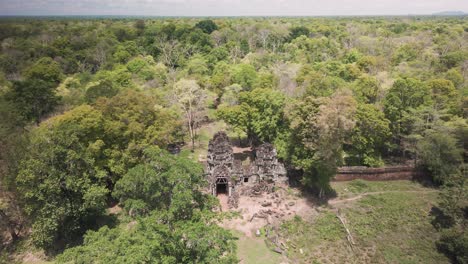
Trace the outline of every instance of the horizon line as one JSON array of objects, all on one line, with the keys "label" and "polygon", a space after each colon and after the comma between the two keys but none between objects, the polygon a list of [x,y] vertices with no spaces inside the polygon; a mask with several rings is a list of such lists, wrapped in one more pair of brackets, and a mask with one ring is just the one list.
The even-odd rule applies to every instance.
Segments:
[{"label": "horizon line", "polygon": [[220,16],[214,15],[151,15],[129,14],[0,14],[0,17],[135,17],[174,18],[221,18],[244,17],[281,17],[292,18],[296,17],[300,18],[315,17],[397,17],[420,16],[429,16],[452,17],[461,17],[468,16],[468,13],[463,11],[452,11],[455,12],[460,12],[460,14],[445,14],[444,15],[445,11],[441,12],[434,13],[394,14],[360,14],[352,15],[354,14],[340,15],[341,14],[333,15],[218,15]]}]

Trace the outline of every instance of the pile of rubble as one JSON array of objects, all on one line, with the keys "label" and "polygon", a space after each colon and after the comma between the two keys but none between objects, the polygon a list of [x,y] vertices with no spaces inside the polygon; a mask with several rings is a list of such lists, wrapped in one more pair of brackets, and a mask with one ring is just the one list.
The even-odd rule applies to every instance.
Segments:
[{"label": "pile of rubble", "polygon": [[260,181],[262,182],[258,182],[252,186],[248,188],[243,188],[242,190],[242,194],[245,195],[252,197],[257,197],[263,195],[263,193],[265,193],[270,194],[274,192],[275,183],[271,183],[264,181]]}]

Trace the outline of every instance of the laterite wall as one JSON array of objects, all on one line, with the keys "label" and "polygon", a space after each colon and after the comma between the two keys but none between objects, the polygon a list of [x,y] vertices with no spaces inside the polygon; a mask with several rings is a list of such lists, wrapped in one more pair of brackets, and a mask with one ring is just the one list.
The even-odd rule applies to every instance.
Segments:
[{"label": "laterite wall", "polygon": [[378,168],[358,167],[340,167],[337,174],[334,178],[334,181],[349,181],[357,179],[360,179],[372,181],[379,181],[402,180],[410,180],[422,177],[423,176],[421,172],[410,166],[391,166],[387,167]]}]

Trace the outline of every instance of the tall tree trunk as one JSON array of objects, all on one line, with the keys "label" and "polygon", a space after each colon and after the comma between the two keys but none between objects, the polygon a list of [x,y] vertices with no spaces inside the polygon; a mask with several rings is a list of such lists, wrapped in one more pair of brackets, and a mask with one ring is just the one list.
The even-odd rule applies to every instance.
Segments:
[{"label": "tall tree trunk", "polygon": [[195,144],[194,126],[193,122],[193,118],[190,112],[189,111],[187,116],[188,118],[188,125],[189,131],[191,142],[191,151],[194,152]]}]

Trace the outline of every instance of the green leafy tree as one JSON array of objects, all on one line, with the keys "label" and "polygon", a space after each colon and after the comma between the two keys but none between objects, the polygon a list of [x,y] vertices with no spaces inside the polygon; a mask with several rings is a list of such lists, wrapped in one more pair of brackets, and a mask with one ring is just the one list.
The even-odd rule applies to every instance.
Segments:
[{"label": "green leafy tree", "polygon": [[288,115],[291,130],[287,144],[287,149],[279,151],[285,159],[298,168],[302,169],[304,174],[302,181],[305,187],[315,192],[319,197],[323,197],[332,191],[329,183],[331,179],[336,173],[337,167],[344,162],[342,161],[343,153],[343,144],[355,125],[356,102],[348,90],[339,90],[330,98],[319,98],[307,97],[300,101],[294,103]]},{"label": "green leafy tree", "polygon": [[376,102],[379,90],[379,85],[376,79],[372,77],[368,76],[364,76],[355,81],[353,90],[357,98],[361,101],[365,103],[374,103]]},{"label": "green leafy tree", "polygon": [[25,120],[30,120],[34,121],[38,124],[44,116],[52,112],[59,103],[61,97],[57,96],[55,87],[49,82],[37,79],[30,79],[23,81],[15,82],[11,90],[5,97],[14,104],[18,111]]},{"label": "green leafy tree", "polygon": [[142,262],[175,264],[180,263],[210,263],[231,264],[238,263],[235,253],[236,253],[235,237],[227,231],[215,224],[202,221],[179,221],[168,224],[156,214],[155,215],[141,219],[133,226],[129,228],[117,228],[111,229],[104,227],[96,231],[90,231],[86,234],[83,245],[69,249],[57,258],[58,263],[116,263],[120,264],[129,263],[138,263]]},{"label": "green leafy tree", "polygon": [[149,96],[142,92],[132,91],[125,91],[109,99],[103,98],[95,103],[95,108],[102,113],[104,120],[102,125],[106,132],[103,139],[108,147],[104,153],[106,169],[111,172],[109,185],[112,185],[132,167],[138,163],[143,149],[150,145],[155,145],[165,149],[169,143],[179,142],[183,138],[182,129],[182,125],[179,114],[172,109],[162,107],[162,101],[153,96]]},{"label": "green leafy tree", "polygon": [[332,76],[328,76],[325,74],[314,70],[307,66],[299,71],[296,81],[304,88],[306,94],[311,96],[318,97],[330,96],[337,90],[345,85],[345,82],[341,78]]},{"label": "green leafy tree", "polygon": [[285,97],[280,92],[269,89],[261,89],[257,88],[252,91],[239,93],[238,105],[221,107],[218,112],[218,117],[222,119],[234,128],[243,132],[247,135],[250,144],[251,144],[259,140],[263,142],[273,142],[278,135],[284,128],[285,124],[284,115]]},{"label": "green leafy tree", "polygon": [[423,105],[430,103],[430,89],[419,80],[408,78],[395,80],[395,82],[388,92],[384,100],[384,111],[385,115],[390,121],[391,130],[397,144],[400,144],[402,135],[410,133],[409,128],[403,125],[403,118],[411,109],[415,109]]},{"label": "green leafy tree", "polygon": [[102,115],[90,106],[81,106],[61,116],[56,117],[42,124],[31,136],[31,143],[26,156],[21,163],[16,181],[18,190],[25,202],[25,209],[32,220],[32,237],[34,244],[40,247],[50,249],[59,240],[69,242],[75,237],[85,231],[94,222],[93,218],[103,213],[106,203],[108,191],[106,184],[107,173],[99,163],[104,143],[99,136],[103,134],[102,125]]},{"label": "green leafy tree", "polygon": [[120,63],[124,63],[128,62],[130,58],[134,56],[138,53],[138,49],[137,44],[133,41],[128,41],[118,46],[113,56],[116,61]]},{"label": "green leafy tree", "polygon": [[230,72],[230,67],[227,62],[222,61],[222,62],[217,63],[214,67],[210,82],[211,84],[216,90],[220,95],[222,92],[221,88],[223,88],[229,85],[230,85],[230,81],[231,77]]},{"label": "green leafy tree", "polygon": [[436,183],[443,184],[450,176],[456,172],[462,160],[462,150],[458,147],[458,143],[454,137],[445,131],[437,131],[427,130],[425,136],[417,143],[417,152],[420,165],[427,169]]},{"label": "green leafy tree", "polygon": [[204,57],[203,57],[199,55],[197,56],[192,56],[192,58],[188,61],[187,66],[186,65],[189,74],[197,76],[202,76],[208,73],[209,71],[208,67],[207,62]]},{"label": "green leafy tree", "polygon": [[450,69],[452,70],[447,71],[445,75],[445,78],[453,83],[456,88],[461,88],[464,82],[465,81],[463,76],[460,74],[459,70],[455,69]]},{"label": "green leafy tree", "polygon": [[49,83],[53,86],[59,84],[63,77],[63,74],[59,64],[49,57],[45,57],[40,59],[25,72],[25,77],[28,79],[34,79],[41,80],[47,83]]},{"label": "green leafy tree", "polygon": [[433,107],[437,110],[445,109],[452,113],[456,113],[459,112],[460,106],[460,100],[459,95],[456,89],[451,81],[443,79],[435,79],[428,82],[428,86],[432,94],[431,95],[433,103]]},{"label": "green leafy tree", "polygon": [[345,64],[342,68],[339,75],[340,75],[340,77],[347,81],[353,81],[357,79],[361,74],[359,67],[354,64]]},{"label": "green leafy tree", "polygon": [[301,36],[309,37],[310,33],[310,31],[307,27],[301,26],[297,27],[293,27],[290,31],[290,34],[289,39],[292,40],[293,40]]},{"label": "green leafy tree", "polygon": [[466,210],[468,210],[468,189],[467,178],[463,169],[462,170],[454,174],[447,180],[439,197],[438,207],[441,211],[442,215],[432,221],[441,233],[440,239],[436,243],[437,248],[443,253],[447,255],[454,263],[466,263],[468,260],[468,236],[466,231],[466,227],[468,223],[468,218],[466,215]]},{"label": "green leafy tree", "polygon": [[131,212],[132,215],[147,213],[154,210],[167,211],[169,219],[182,220],[190,220],[193,216],[195,208],[202,209],[209,204],[200,191],[203,186],[204,181],[202,168],[197,164],[192,161],[182,157],[171,156],[168,152],[163,151],[156,147],[152,147],[144,150],[144,155],[140,164],[129,170],[116,184],[113,194],[114,197],[118,198],[126,210]]},{"label": "green leafy tree", "polygon": [[140,19],[136,21],[134,25],[137,30],[138,34],[140,34],[145,31],[146,25],[145,20]]},{"label": "green leafy tree", "polygon": [[221,98],[221,103],[220,107],[233,106],[238,105],[239,101],[239,95],[241,91],[242,93],[242,88],[239,84],[234,84],[232,85],[224,88],[223,90],[224,90],[223,94]]},{"label": "green leafy tree", "polygon": [[252,65],[248,64],[240,64],[233,66],[231,74],[232,82],[241,85],[245,91],[251,90],[257,78],[257,73],[255,69]]},{"label": "green leafy tree", "polygon": [[460,50],[456,51],[449,52],[440,58],[441,62],[446,68],[450,69],[458,66],[464,61],[468,58],[468,52]]},{"label": "green leafy tree", "polygon": [[218,27],[215,22],[214,22],[211,20],[203,20],[199,22],[195,25],[195,27],[200,28],[203,32],[207,34],[211,34],[214,31],[218,29]]},{"label": "green leafy tree", "polygon": [[90,87],[86,90],[85,98],[88,103],[94,103],[97,99],[101,97],[105,97],[110,98],[114,96],[118,93],[118,89],[114,87],[111,81],[105,80],[97,84]]},{"label": "green leafy tree", "polygon": [[416,59],[418,55],[418,51],[415,45],[407,44],[400,46],[396,51],[393,57],[393,62],[396,66],[397,65],[402,62],[407,62],[412,61]]},{"label": "green leafy tree", "polygon": [[373,167],[377,167],[383,165],[382,157],[382,153],[385,152],[387,142],[391,135],[389,126],[390,122],[385,117],[383,113],[373,105],[369,104],[359,104],[357,108],[356,117],[356,125],[351,134],[351,139],[348,148],[349,155],[350,153],[349,162],[353,165],[364,165]]}]

